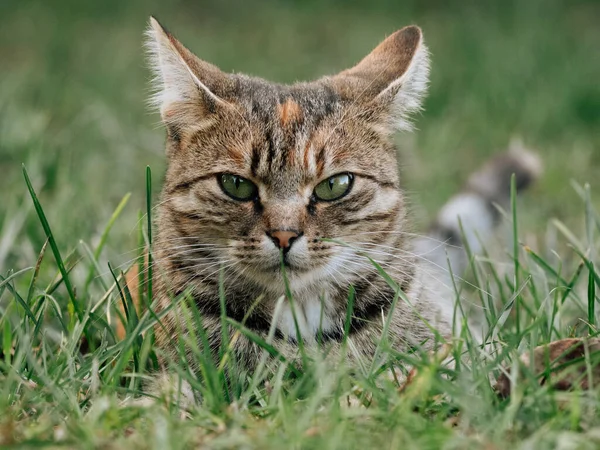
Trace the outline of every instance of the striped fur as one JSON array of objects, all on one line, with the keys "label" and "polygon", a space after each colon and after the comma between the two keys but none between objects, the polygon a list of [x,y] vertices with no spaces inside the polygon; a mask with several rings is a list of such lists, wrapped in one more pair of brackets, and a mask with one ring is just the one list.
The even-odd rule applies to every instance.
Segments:
[{"label": "striped fur", "polygon": [[[167,128],[168,169],[156,220],[158,231],[154,247],[156,287],[159,309],[167,307],[176,296],[189,290],[202,314],[212,347],[218,347],[220,336],[219,272],[224,273],[227,315],[240,322],[247,316],[246,327],[266,338],[270,326],[276,326],[274,344],[289,358],[297,357],[297,332],[313,352],[319,338],[329,343],[331,352],[339,352],[351,285],[356,293],[350,332],[356,350],[368,357],[373,353],[395,293],[368,258],[377,262],[402,290],[410,302],[400,301],[392,314],[389,338],[400,352],[412,346],[432,347],[434,340],[429,324],[437,327],[442,336],[450,337],[453,297],[434,274],[438,266],[415,253],[407,218],[406,200],[399,181],[392,131],[409,129],[410,114],[419,109],[427,84],[429,60],[419,27],[406,27],[390,36],[354,68],[308,83],[282,85],[238,74],[227,74],[198,59],[153,19],[147,35],[151,62],[157,76],[156,102]],[[258,197],[242,203],[226,195],[216,179],[222,172],[238,175],[254,182],[258,188]],[[353,185],[348,194],[336,201],[319,201],[313,193],[317,184],[338,173],[353,173]],[[296,307],[298,331],[288,298],[276,308],[285,290],[279,250],[268,235],[274,230],[285,230],[299,235],[284,256],[289,285]],[[157,343],[168,354],[185,326],[176,310],[166,316],[163,326],[156,329]],[[255,365],[261,349],[242,336],[235,342],[235,351],[250,370]],[[475,180],[471,190],[486,206],[495,196],[477,188]],[[516,156],[506,173],[523,162]],[[505,190],[500,182],[495,190]]]}]

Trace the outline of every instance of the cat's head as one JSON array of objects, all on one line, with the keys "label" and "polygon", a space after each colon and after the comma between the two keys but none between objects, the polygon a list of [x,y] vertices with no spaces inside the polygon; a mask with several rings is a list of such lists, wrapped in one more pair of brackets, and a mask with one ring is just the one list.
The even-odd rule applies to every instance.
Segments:
[{"label": "cat's head", "polygon": [[391,137],[395,131],[410,129],[409,116],[420,108],[428,78],[428,54],[419,28],[412,26],[401,29],[386,39],[352,69],[308,83],[282,85],[239,74],[228,74],[196,57],[152,18],[147,38],[157,90],[153,100],[168,131],[167,147],[168,167],[162,201],[159,225],[165,251],[200,273],[214,272],[219,264],[229,268],[234,275],[269,287],[280,284],[282,252],[290,282],[295,289],[326,278],[350,283],[357,276],[356,251],[327,240],[341,240],[372,251],[377,245],[395,247],[401,241],[405,207],[397,172],[396,152]]}]

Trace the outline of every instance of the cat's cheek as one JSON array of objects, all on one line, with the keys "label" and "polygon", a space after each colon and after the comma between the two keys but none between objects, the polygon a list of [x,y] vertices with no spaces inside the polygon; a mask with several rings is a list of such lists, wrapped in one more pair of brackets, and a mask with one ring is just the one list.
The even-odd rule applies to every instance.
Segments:
[{"label": "cat's cheek", "polygon": [[363,206],[357,211],[348,212],[343,210],[339,213],[346,220],[342,224],[346,222],[354,224],[362,222],[365,225],[378,223],[380,221],[390,219],[398,214],[403,207],[403,203],[401,195],[395,190],[387,190],[377,191],[373,197]]},{"label": "cat's cheek", "polygon": [[402,206],[402,198],[400,194],[396,190],[392,190],[388,189],[377,193],[379,194],[375,197],[374,202],[373,209],[383,212],[392,213],[398,209],[398,207]]},{"label": "cat's cheek", "polygon": [[341,247],[329,258],[326,272],[334,272],[338,278],[345,283],[350,283],[353,278],[353,274],[360,265],[360,259],[352,249],[347,247]]},{"label": "cat's cheek", "polygon": [[185,213],[189,214],[195,212],[198,207],[198,202],[191,191],[180,194],[171,198],[169,203],[174,210],[181,213]]},{"label": "cat's cheek", "polygon": [[308,249],[308,241],[304,236],[295,241],[290,250],[287,257],[289,261],[292,265],[300,265],[304,266],[310,262],[310,253]]},{"label": "cat's cheek", "polygon": [[272,268],[278,265],[280,261],[279,251],[278,250],[270,239],[264,233],[264,237],[255,238],[254,241],[252,255],[252,263],[257,271],[259,272],[269,267]]}]

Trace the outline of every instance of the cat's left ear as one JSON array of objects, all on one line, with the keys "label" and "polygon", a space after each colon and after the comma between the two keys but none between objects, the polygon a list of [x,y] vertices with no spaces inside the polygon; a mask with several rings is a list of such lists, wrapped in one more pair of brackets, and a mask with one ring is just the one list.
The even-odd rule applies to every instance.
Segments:
[{"label": "cat's left ear", "polygon": [[410,115],[420,110],[428,86],[429,72],[429,56],[427,48],[424,43],[421,29],[416,26],[408,26],[392,34],[381,43],[374,50],[355,66],[333,77],[334,84],[339,91],[354,103],[365,107],[386,110],[382,119],[390,130],[411,130]]},{"label": "cat's left ear", "polygon": [[150,25],[146,33],[146,45],[149,55],[149,62],[155,74],[154,85],[155,93],[151,100],[153,105],[159,109],[163,121],[168,128],[176,133],[180,133],[190,127],[201,128],[211,123],[211,114],[217,108],[227,104],[220,96],[230,88],[231,81],[230,77],[215,66],[199,59],[168,32],[155,18],[151,16]]}]

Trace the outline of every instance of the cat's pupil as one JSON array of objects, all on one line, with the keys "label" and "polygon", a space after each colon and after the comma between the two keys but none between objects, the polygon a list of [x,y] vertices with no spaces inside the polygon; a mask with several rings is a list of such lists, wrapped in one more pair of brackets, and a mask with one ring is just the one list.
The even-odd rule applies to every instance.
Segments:
[{"label": "cat's pupil", "polygon": [[335,182],[335,179],[333,177],[328,180],[328,182],[330,191],[333,191],[334,186]]},{"label": "cat's pupil", "polygon": [[238,189],[239,189],[240,182],[240,178],[237,176],[233,176],[234,180],[233,180],[237,190]]}]

